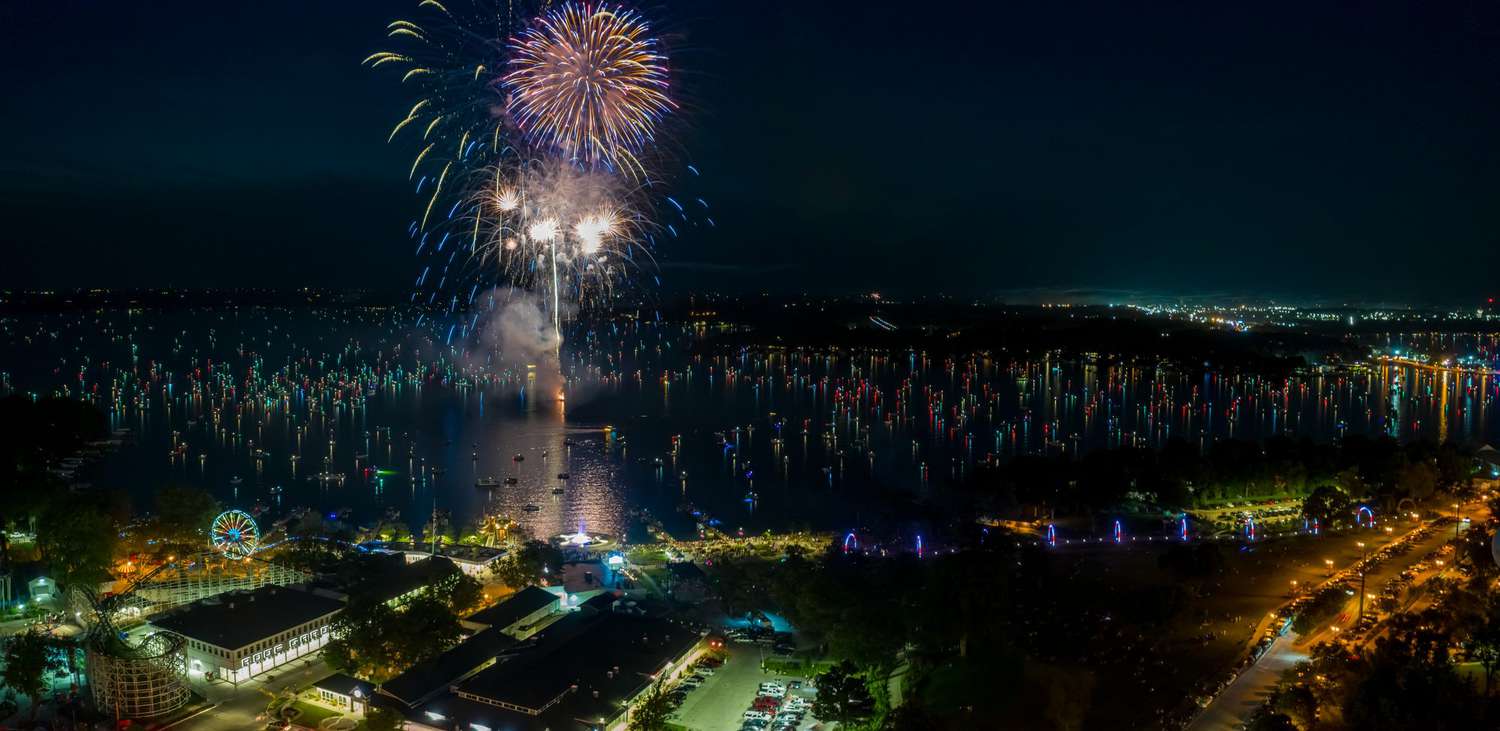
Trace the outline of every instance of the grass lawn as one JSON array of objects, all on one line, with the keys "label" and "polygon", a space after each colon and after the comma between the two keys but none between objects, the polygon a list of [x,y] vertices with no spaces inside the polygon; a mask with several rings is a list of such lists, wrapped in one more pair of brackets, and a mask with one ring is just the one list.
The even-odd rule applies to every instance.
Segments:
[{"label": "grass lawn", "polygon": [[[1089,721],[1146,724],[1156,721],[1144,699],[1188,698],[1200,682],[1227,677],[1234,663],[1242,657],[1259,622],[1289,599],[1292,579],[1305,588],[1322,582],[1326,575],[1325,558],[1341,569],[1355,563],[1362,553],[1355,543],[1367,540],[1373,550],[1412,528],[1412,522],[1393,522],[1395,537],[1380,531],[1349,530],[1317,536],[1297,536],[1250,544],[1226,541],[1221,544],[1226,568],[1224,575],[1201,586],[1171,622],[1130,643],[1132,650],[1121,657],[1061,659],[1094,669],[1097,683],[1092,696]],[[1060,550],[1054,562],[1055,580],[1065,580],[1078,562],[1090,563],[1109,576],[1112,590],[1124,592],[1174,583],[1172,576],[1156,566],[1164,544],[1133,544],[1099,550]],[[1413,560],[1442,540],[1435,534],[1406,557]],[[1109,630],[1101,624],[1097,631]]]},{"label": "grass lawn", "polygon": [[665,583],[669,579],[670,575],[669,571],[663,566],[654,566],[644,567],[638,564],[635,567],[638,571],[649,576],[659,584]]},{"label": "grass lawn", "polygon": [[320,723],[325,719],[340,716],[345,714],[324,707],[315,705],[299,700],[289,706],[301,713],[293,720],[296,724],[312,728],[318,728]]},{"label": "grass lawn", "polygon": [[773,673],[795,675],[810,679],[814,678],[835,664],[832,660],[823,660],[817,661],[799,658],[788,658],[772,657],[766,659],[763,664],[764,668]]},{"label": "grass lawn", "polygon": [[627,559],[634,564],[652,564],[665,563],[667,559],[664,549],[659,545],[646,545],[644,546],[634,546],[627,550],[625,554]]}]

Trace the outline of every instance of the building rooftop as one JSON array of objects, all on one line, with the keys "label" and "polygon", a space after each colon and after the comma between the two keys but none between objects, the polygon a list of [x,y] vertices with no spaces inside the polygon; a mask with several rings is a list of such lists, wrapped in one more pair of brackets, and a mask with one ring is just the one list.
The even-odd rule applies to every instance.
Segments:
[{"label": "building rooftop", "polygon": [[443,556],[431,556],[411,563],[402,563],[375,582],[369,592],[369,597],[381,601],[387,601],[398,598],[425,586],[439,582],[459,572],[458,567],[449,559]]},{"label": "building rooftop", "polygon": [[[503,548],[469,544],[445,544],[438,546],[437,555],[471,563],[488,563],[505,555],[507,551]],[[414,544],[406,541],[393,541],[391,542],[373,542],[368,545],[375,550],[380,550],[407,553],[430,553],[431,543]]]},{"label": "building rooftop", "polygon": [[698,641],[699,635],[686,627],[671,622],[612,613],[580,612],[542,631],[532,650],[515,654],[461,682],[456,692],[471,699],[540,711],[568,695],[591,695],[598,690],[602,699],[616,703],[630,697],[650,682],[652,676]]},{"label": "building rooftop", "polygon": [[500,632],[498,628],[488,628],[471,636],[456,646],[431,659],[418,663],[380,686],[380,692],[410,707],[415,706],[440,692],[448,690],[451,685],[491,661],[516,644],[516,640]]},{"label": "building rooftop", "polygon": [[339,611],[344,605],[338,600],[289,587],[267,586],[253,590],[229,592],[198,601],[153,618],[151,625],[196,640],[230,650],[238,649],[319,618]]},{"label": "building rooftop", "polygon": [[479,610],[467,617],[466,621],[500,629],[508,628],[523,618],[559,601],[559,596],[540,588],[533,586],[517,592],[496,605]]},{"label": "building rooftop", "polygon": [[[459,684],[458,693],[440,693],[412,710],[408,717],[429,727],[463,729],[486,728],[492,731],[569,731],[598,728],[600,722],[618,716],[624,703],[650,684],[652,675],[689,650],[700,639],[697,633],[673,622],[584,610],[550,626],[543,637],[516,647],[496,664]],[[524,697],[543,698],[554,704],[536,716],[501,704],[528,707],[516,702]]]},{"label": "building rooftop", "polygon": [[374,685],[366,681],[341,673],[333,673],[312,684],[316,688],[351,697],[369,698],[375,691]]}]

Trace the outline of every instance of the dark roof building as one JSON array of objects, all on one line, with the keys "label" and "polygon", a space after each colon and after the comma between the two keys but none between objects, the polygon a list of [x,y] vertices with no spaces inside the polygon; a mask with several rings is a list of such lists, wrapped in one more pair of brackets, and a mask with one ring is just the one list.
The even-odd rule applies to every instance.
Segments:
[{"label": "dark roof building", "polygon": [[456,579],[460,571],[453,561],[443,556],[430,556],[416,561],[396,566],[378,581],[373,583],[373,588],[368,593],[369,598],[394,604],[403,604],[429,586],[439,585],[447,581]]},{"label": "dark roof building", "polygon": [[[503,548],[466,544],[449,544],[437,545],[435,554],[450,559],[459,569],[472,576],[479,577],[490,571],[499,560],[508,552]],[[404,556],[408,561],[414,561],[434,554],[432,544],[404,542],[372,542],[365,545],[374,551],[391,553]]]},{"label": "dark roof building", "polygon": [[374,691],[373,684],[342,673],[335,673],[313,683],[314,696],[323,704],[344,711],[349,711],[361,714],[366,712]]},{"label": "dark roof building", "polygon": [[343,603],[335,599],[292,588],[269,585],[254,590],[229,592],[195,602],[151,619],[151,624],[184,637],[228,650],[236,650],[337,613],[343,608]]},{"label": "dark roof building", "polygon": [[652,683],[657,675],[680,667],[679,662],[700,642],[700,633],[671,621],[583,609],[555,622],[529,640],[497,658],[496,662],[456,684],[450,692],[441,693],[411,709],[407,716],[414,727],[438,729],[487,729],[494,731],[563,731],[596,727],[622,714],[624,706]]},{"label": "dark roof building", "polygon": [[517,644],[516,640],[494,628],[489,628],[474,634],[458,645],[431,659],[418,663],[380,686],[379,691],[382,695],[395,699],[407,707],[414,707],[442,692],[446,692],[460,680],[490,665],[500,655]]},{"label": "dark roof building", "polygon": [[375,691],[374,685],[369,682],[341,673],[334,673],[313,683],[313,687],[321,691],[326,691],[348,697],[369,698]]},{"label": "dark roof building", "polygon": [[414,707],[451,688],[457,682],[492,664],[497,657],[516,645],[557,608],[559,597],[539,587],[530,587],[512,595],[496,605],[477,611],[464,620],[465,625],[479,630],[461,643],[438,656],[418,664],[383,684],[379,690],[381,694],[399,701],[408,708]]},{"label": "dark roof building", "polygon": [[539,616],[544,616],[557,608],[560,598],[556,595],[541,588],[532,586],[514,594],[497,604],[475,612],[465,619],[466,623],[488,627],[516,635],[525,634],[514,631]]}]

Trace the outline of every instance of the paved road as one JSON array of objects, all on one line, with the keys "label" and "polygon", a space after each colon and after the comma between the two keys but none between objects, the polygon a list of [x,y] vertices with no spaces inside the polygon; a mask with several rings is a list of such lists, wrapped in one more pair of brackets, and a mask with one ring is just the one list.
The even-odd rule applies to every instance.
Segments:
[{"label": "paved road", "polygon": [[208,685],[194,682],[194,691],[204,695],[212,703],[218,704],[211,710],[174,726],[172,731],[218,731],[224,729],[259,729],[265,727],[265,720],[256,718],[264,712],[271,697],[268,693],[303,687],[331,672],[325,664],[314,657],[309,661],[295,663],[291,669],[285,666],[269,673],[276,679],[269,683],[258,681],[235,688],[223,683]]},{"label": "paved road", "polygon": [[1290,631],[1278,639],[1256,664],[1250,667],[1223,691],[1187,729],[1191,731],[1203,731],[1239,728],[1256,708],[1263,704],[1283,673],[1307,657],[1300,647],[1296,633]]},{"label": "paved road", "polygon": [[[1308,650],[1318,642],[1328,639],[1332,632],[1329,626],[1325,626],[1304,637],[1290,631],[1275,642],[1256,664],[1243,671],[1187,728],[1191,731],[1228,731],[1242,727],[1275,687],[1283,672],[1307,657]],[[1452,525],[1440,525],[1427,538],[1417,541],[1406,554],[1392,557],[1369,571],[1366,577],[1366,594],[1378,594],[1385,581],[1395,576],[1453,537]],[[1356,596],[1346,604],[1345,611],[1351,624],[1358,607]],[[1366,614],[1373,612],[1372,602],[1367,600]],[[1387,541],[1381,540],[1375,547],[1386,545]]]}]

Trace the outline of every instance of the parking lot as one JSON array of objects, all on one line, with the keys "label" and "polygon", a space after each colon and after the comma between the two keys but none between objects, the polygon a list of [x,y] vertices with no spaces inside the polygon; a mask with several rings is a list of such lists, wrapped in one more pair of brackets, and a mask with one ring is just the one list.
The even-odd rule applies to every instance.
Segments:
[{"label": "parking lot", "polygon": [[[782,704],[808,704],[795,728],[801,730],[818,727],[810,712],[810,703],[814,694],[809,679],[786,674],[769,674],[760,669],[763,648],[752,643],[732,642],[726,645],[727,655],[723,665],[713,670],[713,674],[705,678],[699,687],[688,691],[682,704],[670,719],[695,731],[731,731],[745,727],[745,714],[755,703],[761,683],[776,682],[787,688]],[[779,726],[774,717],[758,728],[774,731]],[[794,680],[802,686],[794,688]]]}]

